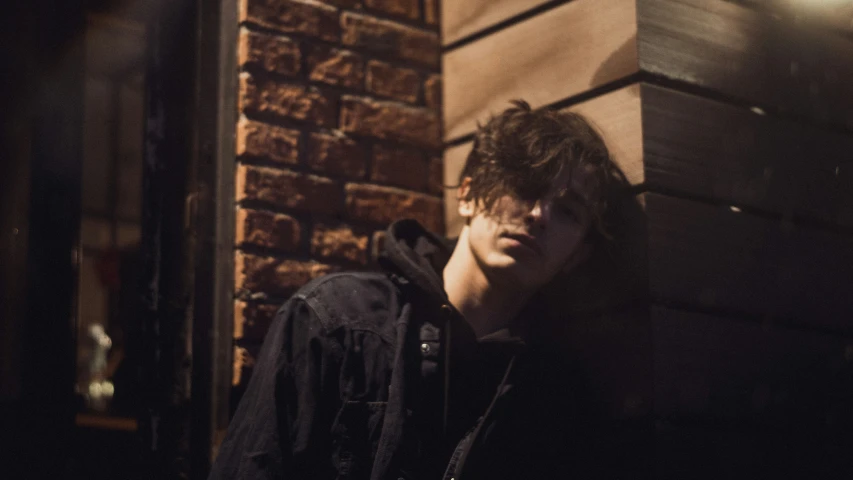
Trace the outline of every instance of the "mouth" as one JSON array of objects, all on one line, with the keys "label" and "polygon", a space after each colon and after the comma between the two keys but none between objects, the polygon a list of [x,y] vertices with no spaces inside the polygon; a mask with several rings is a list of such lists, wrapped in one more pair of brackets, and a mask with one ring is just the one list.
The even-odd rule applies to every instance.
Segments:
[{"label": "mouth", "polygon": [[535,238],[529,235],[525,234],[510,233],[506,233],[501,236],[510,239],[527,248],[532,250],[538,254],[541,254],[541,250]]}]

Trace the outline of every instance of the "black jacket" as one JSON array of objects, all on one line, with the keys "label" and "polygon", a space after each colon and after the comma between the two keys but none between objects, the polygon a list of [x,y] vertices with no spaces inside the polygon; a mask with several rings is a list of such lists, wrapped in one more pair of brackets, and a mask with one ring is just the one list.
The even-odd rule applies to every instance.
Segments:
[{"label": "black jacket", "polygon": [[[589,468],[587,421],[573,376],[554,349],[530,343],[530,333],[514,327],[478,339],[446,298],[440,274],[450,255],[450,246],[409,219],[391,225],[380,262],[385,272],[331,274],[306,284],[280,308],[265,340],[252,377],[222,445],[209,478],[366,479],[532,478],[537,475],[564,477]],[[530,308],[520,317],[519,326],[535,323],[536,312]]]}]

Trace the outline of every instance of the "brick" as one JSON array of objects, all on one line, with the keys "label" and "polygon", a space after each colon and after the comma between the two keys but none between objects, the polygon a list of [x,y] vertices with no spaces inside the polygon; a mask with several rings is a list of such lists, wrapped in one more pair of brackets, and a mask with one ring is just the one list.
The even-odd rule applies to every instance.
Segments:
[{"label": "brick", "polygon": [[365,15],[348,12],[341,14],[341,25],[342,31],[341,40],[344,45],[362,47],[380,53],[415,62],[432,67],[437,67],[439,63],[439,39],[437,33],[409,27],[396,22],[381,20]]},{"label": "brick", "polygon": [[339,132],[333,133],[311,133],[308,138],[306,153],[306,160],[309,167],[318,171],[344,176],[353,179],[361,179],[365,176],[367,161],[367,155],[364,148],[356,142]]},{"label": "brick", "polygon": [[424,0],[424,20],[426,24],[433,25],[439,25],[439,0]]},{"label": "brick", "polygon": [[290,76],[296,75],[300,72],[301,60],[301,55],[298,44],[286,38],[251,32],[243,28],[239,35],[238,62],[240,67],[250,67],[259,68],[267,71]]},{"label": "brick", "polygon": [[438,115],[432,110],[408,106],[399,103],[378,101],[362,97],[344,96],[342,100],[341,110],[340,127],[343,131],[371,136],[383,139],[392,139],[416,145],[437,148],[441,145]]},{"label": "brick", "polygon": [[288,33],[297,33],[311,36],[333,42],[338,40],[340,33],[337,8],[312,0],[241,0],[240,5],[239,18],[240,22],[250,22],[265,27]]},{"label": "brick", "polygon": [[445,190],[444,186],[443,170],[444,166],[442,158],[438,157],[429,158],[429,169],[427,187],[427,192],[437,195],[443,195]]},{"label": "brick", "polygon": [[371,60],[368,64],[367,69],[366,85],[369,92],[379,95],[389,97],[406,102],[413,103],[417,101],[420,88],[420,78],[417,72],[411,69],[395,67],[387,63],[375,60]]},{"label": "brick", "polygon": [[298,163],[298,148],[300,131],[289,129],[241,118],[237,127],[236,146],[237,144],[236,154],[241,157],[251,157],[264,158],[279,163],[292,165]]},{"label": "brick", "polygon": [[424,81],[424,96],[426,107],[436,110],[440,110],[442,102],[441,80],[441,76],[436,74],[432,74]]},{"label": "brick", "polygon": [[268,295],[285,297],[290,295],[296,290],[314,278],[339,270],[339,268],[331,265],[309,261],[303,261],[255,255],[238,251],[235,256],[235,292],[262,292]]},{"label": "brick", "polygon": [[299,248],[301,229],[299,222],[294,218],[284,214],[242,208],[237,211],[235,242],[238,246],[247,244],[276,249],[294,251]]},{"label": "brick", "polygon": [[366,7],[381,11],[391,14],[412,19],[420,19],[420,5],[419,0],[364,0],[364,4]]},{"label": "brick", "polygon": [[340,186],[335,182],[326,178],[284,170],[246,165],[239,165],[237,169],[236,184],[236,201],[253,200],[262,201],[278,207],[290,208],[317,213],[323,213],[332,214],[340,212],[343,202],[343,196]]},{"label": "brick", "polygon": [[255,363],[255,358],[245,347],[234,346],[233,361],[232,386],[235,387],[243,385],[248,382],[248,381],[251,376],[252,368]]},{"label": "brick", "polygon": [[276,82],[266,79],[258,79],[244,72],[240,77],[239,108],[241,112],[251,115],[263,114],[289,118],[312,123],[321,126],[332,126],[335,121],[335,101],[321,92],[317,88]]},{"label": "brick", "polygon": [[309,79],[315,81],[326,83],[331,85],[360,90],[364,82],[365,71],[363,58],[359,55],[346,50],[316,46],[308,56],[307,61],[309,72]]},{"label": "brick", "polygon": [[416,150],[390,147],[379,145],[375,145],[373,153],[373,165],[370,179],[377,182],[392,184],[421,191],[425,190],[428,174],[428,167],[422,153]]},{"label": "brick", "polygon": [[343,8],[361,8],[362,4],[361,0],[322,0],[323,2]]},{"label": "brick", "polygon": [[234,327],[233,338],[236,340],[244,340],[258,342],[262,341],[272,322],[280,306],[272,304],[261,304],[239,300],[234,301]]},{"label": "brick", "polygon": [[367,247],[368,239],[367,235],[359,234],[353,231],[349,226],[343,225],[330,226],[328,225],[316,225],[312,235],[311,246],[311,254],[323,257],[343,258],[347,260],[364,264],[367,260]]},{"label": "brick", "polygon": [[443,232],[442,204],[440,198],[390,187],[362,184],[348,184],[345,186],[347,211],[351,218],[387,225],[396,220],[404,218],[412,218],[418,221],[431,231],[438,233]]}]

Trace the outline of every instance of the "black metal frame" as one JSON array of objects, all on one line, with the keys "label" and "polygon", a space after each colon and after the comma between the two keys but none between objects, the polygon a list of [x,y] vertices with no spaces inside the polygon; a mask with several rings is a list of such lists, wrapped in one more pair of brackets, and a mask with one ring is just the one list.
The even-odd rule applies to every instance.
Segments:
[{"label": "black metal frame", "polygon": [[194,183],[191,188],[195,222],[193,230],[195,239],[193,275],[195,279],[193,296],[192,321],[193,328],[192,419],[191,441],[192,447],[191,469],[193,478],[205,478],[229,420],[232,367],[233,317],[233,284],[235,135],[238,72],[236,58],[238,25],[236,0],[221,0],[215,3],[196,0],[198,24],[198,49],[196,147]]},{"label": "black metal frame", "polygon": [[152,471],[158,477],[182,476],[201,479],[207,476],[220,433],[227,427],[230,395],[233,303],[234,172],[235,164],[237,8],[235,0],[216,1],[186,0],[169,4],[151,24],[148,87],[148,119],[144,190],[143,242],[146,273],[141,284],[145,293],[143,332],[146,377],[144,383],[152,394],[146,401],[148,408],[140,423]]}]

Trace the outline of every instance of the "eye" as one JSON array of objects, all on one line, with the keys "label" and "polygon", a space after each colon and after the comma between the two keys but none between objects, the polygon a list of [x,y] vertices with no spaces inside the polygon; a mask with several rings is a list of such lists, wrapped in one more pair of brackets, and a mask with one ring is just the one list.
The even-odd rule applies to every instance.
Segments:
[{"label": "eye", "polygon": [[556,205],[557,211],[561,214],[572,219],[577,219],[578,215],[576,211],[571,204],[560,203]]}]

